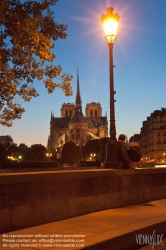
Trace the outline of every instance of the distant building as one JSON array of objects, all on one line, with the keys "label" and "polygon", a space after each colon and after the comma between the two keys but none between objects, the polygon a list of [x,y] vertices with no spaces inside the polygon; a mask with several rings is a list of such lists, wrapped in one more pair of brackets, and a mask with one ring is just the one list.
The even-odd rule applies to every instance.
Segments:
[{"label": "distant building", "polygon": [[86,106],[85,112],[85,116],[83,115],[82,110],[82,104],[80,92],[79,80],[78,69],[77,72],[77,88],[75,104],[67,103],[62,104],[61,113],[61,117],[55,117],[51,111],[50,128],[50,132],[48,140],[48,148],[49,152],[57,152],[57,157],[60,157],[61,151],[65,143],[69,141],[74,141],[78,145],[82,146],[86,144],[87,141],[95,139],[103,138],[108,136],[108,127],[107,116],[102,116],[102,108],[100,103],[94,103],[96,102],[88,103]]},{"label": "distant building", "polygon": [[141,135],[139,134],[134,134],[134,135],[130,137],[129,142],[135,142],[140,144],[140,139]]},{"label": "distant building", "polygon": [[161,110],[155,110],[149,117],[148,116],[146,121],[143,121],[143,125],[141,129],[141,138],[140,142],[142,154],[144,159],[152,161],[162,162],[166,162],[166,108],[161,108]]}]

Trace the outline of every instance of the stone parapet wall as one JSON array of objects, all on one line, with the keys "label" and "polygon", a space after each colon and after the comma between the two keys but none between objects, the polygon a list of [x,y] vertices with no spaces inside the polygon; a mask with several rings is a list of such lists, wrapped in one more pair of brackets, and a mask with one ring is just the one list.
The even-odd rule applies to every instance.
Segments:
[{"label": "stone parapet wall", "polygon": [[139,169],[125,170],[121,169],[117,170],[104,169],[82,170],[74,170],[42,172],[10,173],[0,173],[0,233],[3,233],[15,230],[69,218],[97,211],[140,203],[158,199],[166,198],[166,169],[162,168],[152,168],[148,169]]}]

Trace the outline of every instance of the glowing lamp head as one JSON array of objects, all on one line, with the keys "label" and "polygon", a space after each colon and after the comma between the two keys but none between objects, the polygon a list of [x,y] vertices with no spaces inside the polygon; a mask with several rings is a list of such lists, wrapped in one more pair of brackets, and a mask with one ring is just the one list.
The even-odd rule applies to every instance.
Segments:
[{"label": "glowing lamp head", "polygon": [[113,12],[114,8],[111,7],[107,8],[107,14],[103,14],[101,18],[104,30],[105,35],[105,39],[109,42],[107,43],[113,43],[115,39],[116,41],[117,35],[118,22],[120,17],[117,13],[115,15]]}]

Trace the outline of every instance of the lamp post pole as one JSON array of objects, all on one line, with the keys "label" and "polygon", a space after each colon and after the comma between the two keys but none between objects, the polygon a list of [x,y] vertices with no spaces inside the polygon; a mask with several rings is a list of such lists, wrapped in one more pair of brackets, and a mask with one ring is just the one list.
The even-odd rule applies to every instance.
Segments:
[{"label": "lamp post pole", "polygon": [[115,94],[114,87],[114,82],[113,67],[114,69],[113,60],[113,43],[108,43],[109,51],[109,62],[110,78],[110,141],[117,141],[116,137],[116,133],[115,118],[115,110],[114,101],[115,103],[114,94]]},{"label": "lamp post pole", "polygon": [[108,8],[107,9],[108,14],[103,14],[101,18],[103,25],[105,33],[105,38],[108,42],[109,52],[109,63],[110,83],[110,138],[107,145],[106,157],[104,165],[105,165],[105,168],[112,168],[117,169],[122,168],[123,163],[122,160],[120,149],[121,143],[117,141],[116,136],[115,115],[115,104],[114,106],[115,101],[114,96],[116,92],[115,93],[114,86],[114,76],[113,71],[114,67],[113,62],[113,50],[114,40],[118,37],[116,36],[119,17],[118,13],[114,14],[113,12],[114,8],[110,7]]}]

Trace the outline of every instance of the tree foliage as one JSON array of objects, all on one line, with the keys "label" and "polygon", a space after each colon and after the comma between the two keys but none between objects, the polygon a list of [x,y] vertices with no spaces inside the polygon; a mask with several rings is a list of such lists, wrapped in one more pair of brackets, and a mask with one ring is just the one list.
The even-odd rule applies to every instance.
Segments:
[{"label": "tree foliage", "polygon": [[[0,136],[0,169],[1,167],[1,162],[6,162],[11,164],[13,163],[14,164],[20,161],[23,162],[29,162],[44,161],[48,161],[48,157],[46,155],[47,152],[46,147],[41,144],[34,144],[29,147],[27,146],[23,143],[18,146],[13,141],[12,137],[9,135],[5,136]],[[51,158],[51,160],[56,160],[55,156],[53,155]],[[21,156],[21,158],[18,157]]]},{"label": "tree foliage", "polygon": [[10,154],[18,152],[18,148],[16,144],[13,143],[13,144],[9,146],[8,150],[8,154]]},{"label": "tree foliage", "polygon": [[72,165],[74,164],[78,165],[80,161],[82,156],[82,152],[80,147],[75,144],[74,142],[70,141],[65,144],[64,145],[62,150],[61,157],[62,164],[68,163],[66,164]]},{"label": "tree foliage", "polygon": [[90,154],[94,153],[97,154],[101,151],[106,149],[106,145],[107,145],[109,139],[108,137],[104,137],[104,138],[92,140],[88,141],[83,148],[83,157],[86,158],[84,159],[89,158]]},{"label": "tree foliage", "polygon": [[56,66],[53,64],[57,56],[51,51],[54,47],[54,43],[58,38],[65,39],[67,35],[66,33],[67,25],[59,24],[55,22],[53,13],[51,10],[51,6],[55,5],[58,0],[44,0],[32,1],[28,0],[24,1],[18,0],[1,0],[0,3],[0,78],[0,124],[7,126],[11,126],[14,119],[20,119],[22,114],[25,110],[21,105],[21,101],[30,101],[32,97],[36,97],[39,95],[36,90],[34,84],[35,79],[41,80],[47,89],[48,93],[52,93],[56,87],[61,88],[66,95],[72,95],[71,82],[72,76],[61,72],[63,71],[60,65]]},{"label": "tree foliage", "polygon": [[8,150],[9,148],[10,147],[14,145],[15,145],[13,141],[13,138],[9,135],[5,135],[7,136],[1,136],[2,138],[4,147]]},{"label": "tree foliage", "polygon": [[31,145],[30,149],[29,147],[29,152],[28,157],[29,155],[29,160],[34,161],[41,161],[46,160],[46,149],[43,145],[39,144],[33,144],[35,145]]},{"label": "tree foliage", "polygon": [[[0,143],[0,162],[5,161],[5,160],[7,156],[7,151],[4,145]],[[1,164],[0,166],[1,168]]]}]

